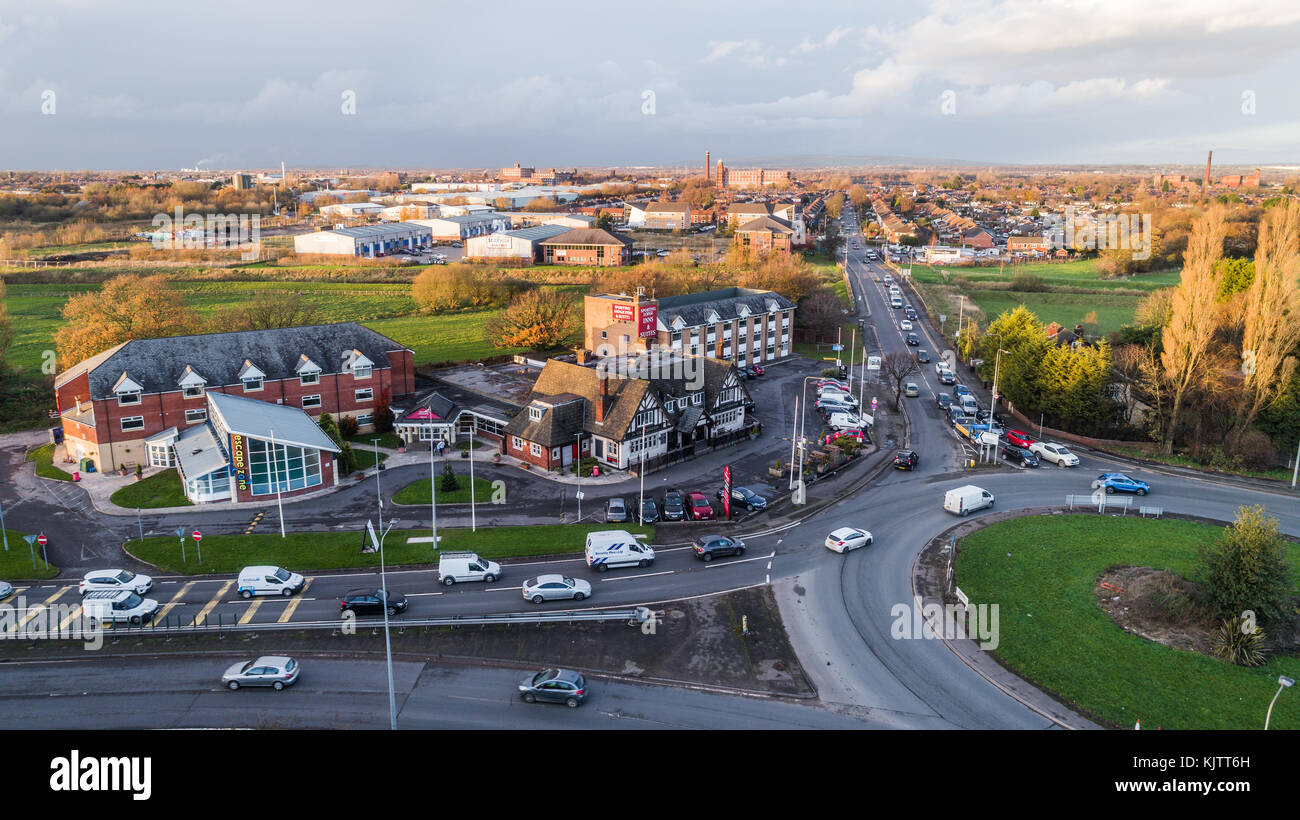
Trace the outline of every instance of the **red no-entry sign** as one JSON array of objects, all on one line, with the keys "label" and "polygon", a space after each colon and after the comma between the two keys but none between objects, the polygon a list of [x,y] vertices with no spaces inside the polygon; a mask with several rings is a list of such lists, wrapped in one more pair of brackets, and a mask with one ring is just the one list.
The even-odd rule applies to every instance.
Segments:
[{"label": "red no-entry sign", "polygon": [[37,543],[42,546],[46,546],[48,538],[43,534],[40,534],[37,539]]},{"label": "red no-entry sign", "polygon": [[192,534],[193,539],[196,541],[201,541],[202,535],[200,531],[196,529]]}]

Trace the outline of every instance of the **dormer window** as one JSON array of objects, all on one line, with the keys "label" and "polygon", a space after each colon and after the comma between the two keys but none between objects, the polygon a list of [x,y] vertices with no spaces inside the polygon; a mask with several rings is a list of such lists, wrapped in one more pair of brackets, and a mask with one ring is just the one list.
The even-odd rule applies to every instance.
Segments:
[{"label": "dormer window", "polygon": [[301,385],[314,385],[319,383],[321,371],[320,367],[305,355],[300,355],[300,359],[295,368],[300,378]]},{"label": "dormer window", "polygon": [[265,373],[255,366],[251,361],[246,359],[239,375],[240,380],[243,386],[244,392],[253,392],[262,390]]},{"label": "dormer window", "polygon": [[178,384],[181,387],[184,398],[195,398],[203,396],[206,383],[206,379],[201,376],[191,367],[187,365]]},{"label": "dormer window", "polygon": [[366,379],[371,377],[372,373],[372,366],[367,365],[365,366],[358,365],[353,368],[353,373],[354,379]]},{"label": "dormer window", "polygon": [[142,392],[138,389],[133,391],[122,391],[117,394],[119,405],[137,405],[141,403]]},{"label": "dormer window", "polygon": [[367,379],[371,377],[374,363],[358,350],[354,349],[344,353],[342,370],[352,372],[354,379]]},{"label": "dormer window", "polygon": [[241,380],[243,386],[244,392],[253,392],[263,390],[263,379],[260,377],[249,377]]},{"label": "dormer window", "polygon": [[536,406],[529,406],[529,417],[531,421],[541,421],[543,416],[543,408]]},{"label": "dormer window", "polygon": [[114,386],[113,391],[121,406],[140,405],[142,398],[143,386],[131,379],[124,371]]}]

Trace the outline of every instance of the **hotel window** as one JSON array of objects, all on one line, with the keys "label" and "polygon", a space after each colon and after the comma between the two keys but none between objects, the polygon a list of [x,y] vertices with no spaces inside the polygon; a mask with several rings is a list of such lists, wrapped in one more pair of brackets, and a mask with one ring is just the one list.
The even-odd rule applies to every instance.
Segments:
[{"label": "hotel window", "polygon": [[539,444],[535,443],[530,443],[530,454],[536,457],[541,455],[541,448]]},{"label": "hotel window", "polygon": [[313,395],[307,395],[302,397],[302,402],[301,406],[305,409],[314,408],[319,408],[321,405],[321,397],[318,393]]},{"label": "hotel window", "polygon": [[137,405],[141,403],[141,391],[130,391],[117,394],[118,396],[119,405],[123,406],[132,405]]},{"label": "hotel window", "polygon": [[370,426],[373,422],[373,414],[360,414],[355,417],[359,426]]},{"label": "hotel window", "polygon": [[300,385],[313,385],[318,384],[320,380],[320,376],[319,372],[308,372],[300,374]]},{"label": "hotel window", "polygon": [[703,402],[703,394],[699,392],[695,392],[691,397],[692,404],[695,406],[701,406]]},{"label": "hotel window", "polygon": [[201,386],[191,386],[183,388],[183,396],[186,398],[193,398],[202,397],[204,393],[204,387],[200,385]]},{"label": "hotel window", "polygon": [[355,401],[360,402],[369,401],[373,399],[373,388],[365,388],[361,389],[356,389],[354,392]]},{"label": "hotel window", "polygon": [[253,392],[263,390],[263,379],[260,377],[254,377],[250,378],[242,379],[243,388],[244,392]]},{"label": "hotel window", "polygon": [[121,419],[121,431],[139,430],[144,428],[144,416],[135,416],[133,417],[125,417]]},{"label": "hotel window", "polygon": [[512,436],[511,443],[512,449],[519,450],[523,449],[523,442],[521,438],[516,436]]},{"label": "hotel window", "polygon": [[185,418],[186,424],[191,424],[206,421],[207,417],[207,413],[206,408],[198,408],[194,409],[187,409],[185,412]]},{"label": "hotel window", "polygon": [[371,377],[372,373],[372,366],[358,366],[353,369],[354,379],[367,379]]},{"label": "hotel window", "polygon": [[320,454],[319,450],[276,443],[273,453],[270,441],[248,438],[249,478],[252,494],[259,495],[297,490],[319,485],[321,481]]}]

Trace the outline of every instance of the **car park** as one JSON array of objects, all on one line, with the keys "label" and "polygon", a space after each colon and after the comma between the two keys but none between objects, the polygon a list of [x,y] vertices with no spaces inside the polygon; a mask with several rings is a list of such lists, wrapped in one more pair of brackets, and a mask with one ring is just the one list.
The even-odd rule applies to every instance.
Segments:
[{"label": "car park", "polygon": [[382,614],[386,612],[390,617],[405,611],[408,606],[408,599],[402,594],[375,588],[353,589],[346,593],[340,602],[340,609],[342,613],[351,612],[355,614]]},{"label": "car park", "polygon": [[686,498],[686,505],[690,516],[692,520],[712,520],[715,516],[715,512],[706,496],[702,493],[697,491],[691,491]]},{"label": "car park", "polygon": [[705,562],[709,562],[718,557],[743,556],[745,549],[745,545],[743,541],[737,538],[717,534],[704,536],[696,540],[692,547],[697,558]]},{"label": "car park", "polygon": [[451,552],[439,554],[439,579],[446,587],[458,582],[473,581],[494,582],[501,577],[501,564],[485,560],[473,552]]},{"label": "car park", "polygon": [[[767,508],[767,499],[747,487],[732,487],[731,496],[733,506],[738,504],[749,510],[761,511]],[[719,488],[715,496],[721,501],[724,496],[724,488]]]},{"label": "car park", "polygon": [[825,546],[835,552],[842,553],[873,544],[873,538],[870,532],[864,529],[849,527],[842,527],[830,532],[825,541]]},{"label": "car park", "polygon": [[1062,467],[1079,466],[1080,458],[1063,445],[1039,441],[1029,447],[1042,461],[1047,461]]},{"label": "car park", "polygon": [[656,560],[653,548],[639,540],[637,536],[622,530],[608,530],[589,533],[586,539],[585,548],[585,556],[588,566],[599,572],[603,572],[610,568],[634,566],[643,568],[651,565]]},{"label": "car park", "polygon": [[112,622],[124,622],[133,625],[140,625],[151,620],[159,609],[159,603],[153,599],[144,598],[130,589],[90,591],[82,598],[82,613],[92,628],[101,623]]},{"label": "car park", "polygon": [[919,388],[917,384],[913,382],[909,382],[905,384],[903,393],[905,397],[919,397]]},{"label": "car park", "polygon": [[264,656],[245,662],[239,662],[230,666],[222,676],[222,685],[232,690],[248,686],[268,686],[278,691],[296,682],[300,678],[301,667],[293,658],[285,656]]},{"label": "car park", "polygon": [[1009,443],[1026,449],[1032,447],[1037,441],[1024,431],[1014,429],[1007,432],[1006,437]]},{"label": "car park", "polygon": [[665,494],[662,509],[662,518],[667,521],[681,521],[686,517],[685,498],[683,491],[674,488],[668,490]]},{"label": "car park", "polygon": [[153,585],[153,579],[149,576],[137,574],[127,569],[113,569],[93,570],[86,573],[78,585],[79,592],[83,595],[89,592],[106,590],[110,591],[129,590],[141,595],[149,591]]},{"label": "car park", "polygon": [[1102,489],[1109,494],[1117,491],[1134,493],[1140,496],[1144,496],[1150,492],[1150,488],[1147,483],[1133,478],[1123,473],[1104,473],[1092,482],[1092,489]]},{"label": "car park", "polygon": [[559,574],[544,574],[523,582],[521,589],[523,598],[535,603],[551,600],[571,599],[579,602],[591,594],[591,585],[586,581]]},{"label": "car park", "polygon": [[241,570],[238,580],[237,593],[247,600],[255,595],[277,594],[288,596],[300,592],[306,584],[305,578],[301,575],[276,566],[263,565],[247,567]]},{"label": "car park", "polygon": [[896,469],[913,471],[919,463],[919,455],[913,450],[900,450],[894,455],[893,464]]},{"label": "car park", "polygon": [[1002,447],[1001,454],[1006,461],[1019,464],[1025,467],[1039,467],[1039,462],[1036,456],[1027,449],[1013,444],[1009,444]]},{"label": "car park", "polygon": [[579,706],[586,698],[587,690],[584,677],[579,672],[563,669],[547,669],[524,678],[517,687],[521,698],[526,704],[540,701],[564,703],[571,708]]},{"label": "car park", "polygon": [[631,512],[625,498],[616,497],[607,500],[605,514],[605,523],[629,523],[632,519]]}]

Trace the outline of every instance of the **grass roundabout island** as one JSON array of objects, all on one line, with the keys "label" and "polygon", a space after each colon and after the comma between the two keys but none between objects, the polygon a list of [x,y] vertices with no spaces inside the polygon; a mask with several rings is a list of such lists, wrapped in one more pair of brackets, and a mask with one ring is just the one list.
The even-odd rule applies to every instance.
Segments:
[{"label": "grass roundabout island", "polygon": [[[1219,539],[1224,528],[1192,522],[1069,514],[1028,516],[996,523],[961,538],[955,568],[956,583],[974,604],[998,604],[1000,616],[1000,640],[993,654],[1004,666],[1100,723],[1131,729],[1138,720],[1149,729],[1261,729],[1281,675],[1300,679],[1300,656],[1273,649],[1263,666],[1238,666],[1202,652],[1176,648],[1125,630],[1107,610],[1115,591],[1097,586],[1121,567],[1148,567],[1188,579],[1196,574],[1199,545]],[[1293,688],[1282,693],[1273,709],[1270,728],[1300,728],[1300,692]],[[1300,544],[1287,542],[1285,555],[1295,578],[1300,578]]]}]

